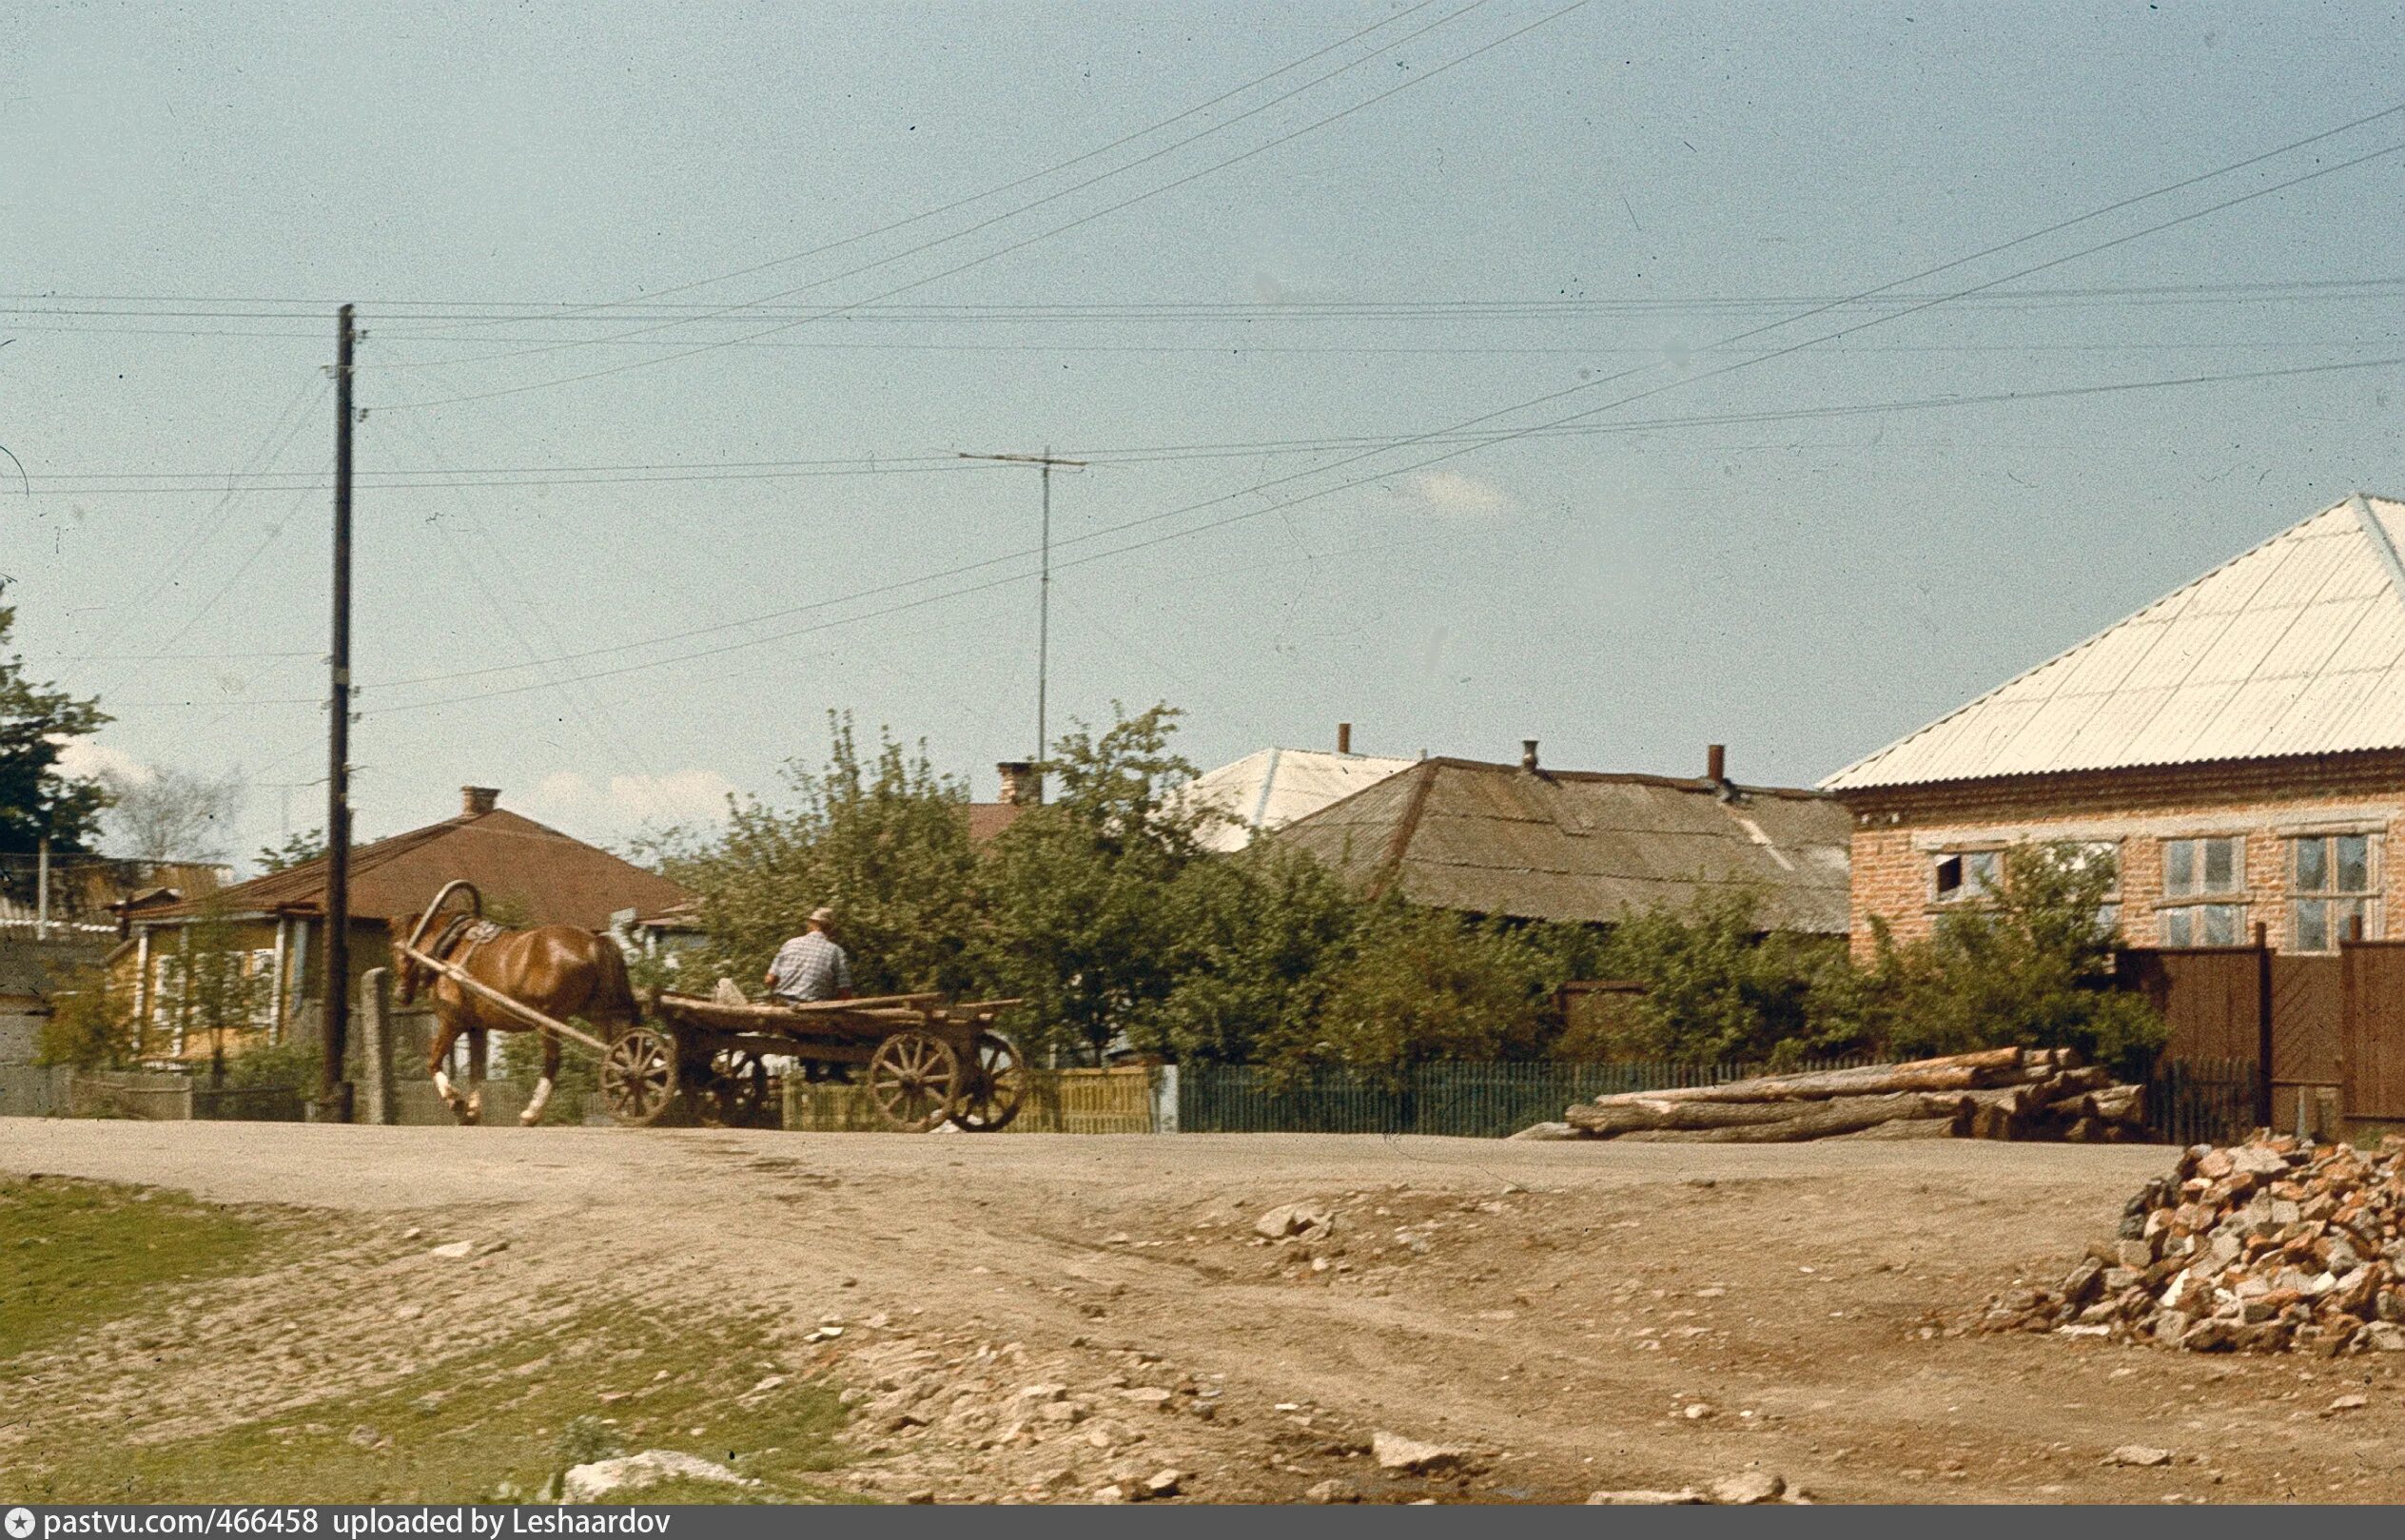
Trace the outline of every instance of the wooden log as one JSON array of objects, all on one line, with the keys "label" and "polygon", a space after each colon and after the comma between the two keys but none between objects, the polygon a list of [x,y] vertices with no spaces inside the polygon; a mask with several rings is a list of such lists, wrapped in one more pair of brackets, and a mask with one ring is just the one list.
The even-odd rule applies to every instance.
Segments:
[{"label": "wooden log", "polygon": [[[1606,1137],[1647,1131],[1690,1131],[1750,1126],[1789,1121],[1809,1108],[1832,1104],[1826,1101],[1726,1102],[1656,1100],[1605,1106],[1579,1105],[1568,1109],[1564,1120],[1586,1134]],[[1892,1118],[1952,1117],[1965,1104],[1962,1096],[1906,1092],[1881,1097],[1833,1100],[1858,1103],[1877,1103]]]},{"label": "wooden log", "polygon": [[2088,1098],[2092,1116],[2102,1121],[2121,1123],[2132,1123],[2142,1121],[2144,1089],[2142,1085],[2126,1084],[2112,1086],[2094,1093]]},{"label": "wooden log", "polygon": [[2009,1142],[2019,1137],[2022,1131],[2022,1116],[2019,1108],[2002,1103],[1974,1105],[1968,1129],[1968,1137]]},{"label": "wooden log", "polygon": [[1852,1140],[1880,1140],[1965,1138],[1954,1121],[1944,1119],[1897,1120],[1831,1138]]},{"label": "wooden log", "polygon": [[1924,1061],[1777,1077],[1761,1077],[1713,1085],[1612,1094],[1596,1099],[1593,1105],[1611,1106],[1648,1101],[1718,1101],[1727,1102],[1806,1101],[1909,1092],[1948,1093],[2026,1082],[2034,1073],[2022,1066],[2019,1049],[2007,1048]]},{"label": "wooden log", "polygon": [[1789,1116],[1774,1121],[1711,1128],[1636,1130],[1617,1137],[1633,1141],[1715,1142],[1797,1142],[1843,1135],[1892,1121],[1932,1121],[1944,1124],[1951,1134],[1967,1127],[1968,1105],[1957,1098],[1901,1093],[1875,1097],[1839,1098],[1790,1104]]}]

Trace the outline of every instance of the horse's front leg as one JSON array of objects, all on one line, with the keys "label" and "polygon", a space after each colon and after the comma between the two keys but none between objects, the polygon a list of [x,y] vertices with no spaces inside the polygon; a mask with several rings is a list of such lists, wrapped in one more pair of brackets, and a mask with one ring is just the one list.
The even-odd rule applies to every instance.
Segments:
[{"label": "horse's front leg", "polygon": [[460,1026],[438,1013],[438,1028],[429,1048],[427,1065],[430,1076],[440,1096],[456,1118],[461,1117],[464,1105],[462,1099],[447,1075],[445,1065],[460,1031]]},{"label": "horse's front leg", "polygon": [[540,1075],[527,1104],[520,1116],[521,1125],[532,1127],[538,1122],[553,1093],[561,1060],[561,1046],[557,1035],[548,1028],[537,1028],[542,1050],[542,1063]]},{"label": "horse's front leg", "polygon": [[472,1026],[468,1028],[469,1057],[469,1092],[466,1100],[463,1122],[470,1124],[480,1122],[483,1085],[486,1070],[487,1028]]}]

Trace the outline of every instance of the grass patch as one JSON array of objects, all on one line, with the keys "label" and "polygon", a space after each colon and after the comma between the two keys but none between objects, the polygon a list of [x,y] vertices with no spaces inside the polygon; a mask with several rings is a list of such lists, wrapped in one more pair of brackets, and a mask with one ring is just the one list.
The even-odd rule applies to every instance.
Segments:
[{"label": "grass patch", "polygon": [[0,1179],[0,1365],[29,1349],[63,1339],[90,1326],[134,1314],[161,1289],[249,1270],[259,1264],[266,1238],[260,1226],[239,1216],[167,1192],[53,1179]]},{"label": "grass patch", "polygon": [[498,1347],[459,1354],[374,1391],[333,1394],[296,1409],[194,1438],[95,1448],[63,1439],[50,1448],[38,1435],[16,1491],[25,1500],[130,1503],[274,1501],[418,1503],[537,1500],[567,1466],[618,1450],[675,1449],[729,1466],[759,1483],[746,1488],[683,1481],[630,1495],[642,1502],[795,1502],[857,1500],[820,1479],[845,1458],[834,1437],[845,1417],[832,1386],[798,1380],[756,1392],[774,1367],[762,1358],[762,1325],[736,1319],[662,1324],[637,1301],[578,1312],[559,1324],[516,1333]]}]

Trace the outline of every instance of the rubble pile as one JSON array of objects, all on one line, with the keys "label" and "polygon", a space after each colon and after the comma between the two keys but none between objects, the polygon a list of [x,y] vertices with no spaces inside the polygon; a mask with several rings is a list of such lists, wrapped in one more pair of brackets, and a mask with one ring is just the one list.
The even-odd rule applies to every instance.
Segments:
[{"label": "rubble pile", "polygon": [[2005,1047],[1925,1060],[1785,1076],[1758,1077],[1705,1086],[1612,1094],[1568,1109],[1559,1137],[1698,1142],[1788,1142],[1830,1138],[1967,1138],[2115,1142],[2143,1140],[2143,1086],[2115,1083],[2109,1070],[2084,1065],[2073,1049]]},{"label": "rubble pile", "polygon": [[2238,1146],[2195,1145],[2183,1152],[2173,1174],[2153,1181],[2128,1203],[2116,1242],[2092,1248],[2057,1288],[1997,1296],[1975,1325],[1988,1332],[2022,1330],[2155,1342],[2198,1351],[2351,1353],[2405,1350],[2405,1138],[2387,1137],[2376,1153],[2260,1133]]}]

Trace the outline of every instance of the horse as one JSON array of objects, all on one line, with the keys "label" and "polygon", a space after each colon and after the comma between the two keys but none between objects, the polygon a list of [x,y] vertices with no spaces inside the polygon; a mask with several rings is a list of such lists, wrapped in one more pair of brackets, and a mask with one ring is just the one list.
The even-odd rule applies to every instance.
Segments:
[{"label": "horse", "polygon": [[[481,919],[479,914],[456,916],[421,952],[459,969],[478,983],[557,1021],[580,1016],[603,1034],[635,1024],[638,1012],[622,951],[609,936],[564,924],[510,929]],[[438,1092],[459,1123],[479,1121],[487,1031],[538,1031],[542,1050],[542,1072],[519,1121],[528,1127],[538,1121],[554,1088],[562,1057],[558,1034],[518,1017],[408,956],[408,950],[441,903],[440,899],[412,925],[407,942],[396,935],[391,961],[400,1004],[413,1002],[421,975],[426,975],[438,1026],[427,1054],[427,1068]],[[443,1069],[444,1062],[461,1032],[468,1033],[472,1051],[468,1092],[463,1098]]]}]

